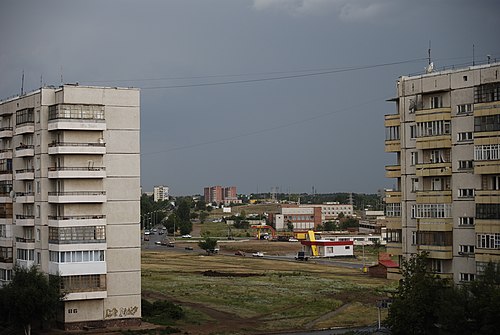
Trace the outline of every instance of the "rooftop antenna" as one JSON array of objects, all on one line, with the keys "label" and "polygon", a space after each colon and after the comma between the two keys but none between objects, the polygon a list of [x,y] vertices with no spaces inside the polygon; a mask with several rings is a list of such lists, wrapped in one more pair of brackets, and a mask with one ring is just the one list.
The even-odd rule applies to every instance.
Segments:
[{"label": "rooftop antenna", "polygon": [[23,68],[22,75],[21,90],[21,95],[20,93],[21,97],[24,93],[24,70]]},{"label": "rooftop antenna", "polygon": [[428,56],[428,65],[431,65],[431,40],[429,40]]},{"label": "rooftop antenna", "polygon": [[40,78],[40,88],[44,87],[43,86],[43,76],[41,73]]},{"label": "rooftop antenna", "polygon": [[431,73],[433,70],[433,62],[431,60],[431,41],[429,40],[428,57],[428,65],[425,69],[426,73]]},{"label": "rooftop antenna", "polygon": [[60,69],[60,77],[61,85],[63,85],[63,68],[61,64]]},{"label": "rooftop antenna", "polygon": [[487,57],[487,61],[489,65],[491,60],[491,55],[488,54]]},{"label": "rooftop antenna", "polygon": [[473,57],[472,65],[475,66],[475,46],[473,43],[472,48],[472,59]]}]

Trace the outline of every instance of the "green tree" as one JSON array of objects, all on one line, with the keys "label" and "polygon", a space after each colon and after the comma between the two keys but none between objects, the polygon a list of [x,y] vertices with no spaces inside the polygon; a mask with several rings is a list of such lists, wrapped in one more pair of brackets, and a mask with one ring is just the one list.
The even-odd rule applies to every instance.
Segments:
[{"label": "green tree", "polygon": [[346,218],[340,222],[340,228],[343,230],[345,230],[349,228],[355,228],[359,227],[359,220],[352,217],[348,217]]},{"label": "green tree", "polygon": [[203,223],[204,223],[207,218],[210,215],[205,211],[201,211],[199,215],[200,222]]},{"label": "green tree", "polygon": [[336,230],[336,226],[335,222],[331,221],[328,221],[324,223],[324,230],[327,231],[332,231]]},{"label": "green tree", "polygon": [[293,223],[290,221],[288,221],[287,224],[287,228],[289,231],[293,231],[294,227]]},{"label": "green tree", "polygon": [[212,254],[217,245],[217,239],[211,238],[207,236],[202,240],[199,241],[198,244],[199,247],[207,252],[207,254]]},{"label": "green tree", "polygon": [[396,295],[390,308],[388,317],[386,322],[393,334],[431,334],[437,331],[436,325],[438,324],[438,312],[440,301],[440,294],[444,288],[448,286],[446,282],[427,270],[427,253],[421,253],[412,256],[408,259],[403,261],[400,267],[402,275]]},{"label": "green tree", "polygon": [[0,290],[1,301],[3,308],[0,318],[6,323],[23,329],[26,335],[31,334],[32,325],[36,326],[56,320],[57,312],[61,305],[64,294],[60,289],[61,285],[61,277],[53,275],[49,276],[39,271],[37,266],[33,266],[29,268],[14,267],[12,281]]},{"label": "green tree", "polygon": [[175,229],[176,232],[178,228],[179,230],[179,224],[180,222],[178,217],[176,213],[171,213],[165,221],[165,226],[169,234],[173,234]]},{"label": "green tree", "polygon": [[195,206],[195,210],[200,211],[202,211],[206,210],[206,205],[205,201],[201,200],[200,200],[196,202]]},{"label": "green tree", "polygon": [[176,210],[176,213],[178,217],[181,222],[188,221],[190,220],[190,215],[191,205],[189,200],[183,197],[180,201]]},{"label": "green tree", "polygon": [[179,230],[181,235],[183,235],[190,234],[192,230],[192,225],[191,221],[181,221],[179,224]]}]

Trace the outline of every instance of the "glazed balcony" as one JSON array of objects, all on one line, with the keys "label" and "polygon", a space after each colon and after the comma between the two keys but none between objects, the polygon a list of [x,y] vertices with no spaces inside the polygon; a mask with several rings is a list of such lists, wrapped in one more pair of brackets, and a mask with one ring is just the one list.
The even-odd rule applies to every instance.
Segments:
[{"label": "glazed balcony", "polygon": [[416,200],[417,203],[427,203],[431,204],[444,203],[451,203],[452,201],[452,191],[450,190],[425,190],[423,191],[417,191],[416,194],[417,195]]},{"label": "glazed balcony", "polygon": [[34,193],[32,192],[16,192],[15,195],[15,201],[18,203],[34,203]]},{"label": "glazed balcony", "polygon": [[13,136],[13,128],[11,127],[1,127],[0,130],[0,138],[9,138]]},{"label": "glazed balcony", "polygon": [[29,157],[34,156],[34,145],[21,145],[15,148],[16,152],[16,157]]},{"label": "glazed balcony", "polygon": [[92,215],[79,215],[57,216],[48,216],[48,222],[49,226],[56,227],[84,226],[100,226],[106,224],[106,216],[99,214]]},{"label": "glazed balcony", "polygon": [[94,178],[101,179],[106,177],[106,172],[105,167],[52,167],[48,169],[48,178],[51,179],[74,178]]},{"label": "glazed balcony", "polygon": [[385,166],[386,173],[385,176],[388,178],[400,178],[401,176],[401,165],[389,165]]},{"label": "glazed balcony", "polygon": [[48,202],[51,203],[102,203],[106,202],[106,191],[70,191],[68,192],[48,192]]},{"label": "glazed balcony", "polygon": [[19,170],[16,170],[15,173],[15,179],[18,180],[33,180],[34,178],[34,169],[23,169]]},{"label": "glazed balcony", "polygon": [[15,224],[21,226],[33,226],[35,221],[35,219],[34,215],[30,215],[18,214],[20,215],[16,215]]},{"label": "glazed balcony", "polygon": [[87,143],[75,142],[54,142],[48,145],[48,154],[83,154],[102,155],[106,153],[106,148],[104,142],[91,142]]},{"label": "glazed balcony", "polygon": [[1,149],[0,152],[0,159],[12,159],[12,149]]},{"label": "glazed balcony", "polygon": [[103,105],[91,105],[69,104],[57,104],[49,107],[48,122],[48,131],[59,130],[83,130],[102,131],[106,130],[105,113]]}]

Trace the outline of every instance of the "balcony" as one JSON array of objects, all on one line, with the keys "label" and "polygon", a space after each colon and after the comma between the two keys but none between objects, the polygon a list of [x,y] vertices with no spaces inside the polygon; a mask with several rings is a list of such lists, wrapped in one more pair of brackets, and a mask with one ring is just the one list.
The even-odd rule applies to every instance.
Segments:
[{"label": "balcony", "polygon": [[17,259],[16,262],[16,264],[20,267],[28,269],[32,267],[35,264],[33,260],[25,260]]},{"label": "balcony", "polygon": [[386,191],[385,194],[385,202],[388,203],[401,203],[401,191]]},{"label": "balcony", "polygon": [[441,108],[422,109],[416,110],[415,115],[415,121],[418,122],[441,121],[439,120],[451,120],[451,107],[439,107]]},{"label": "balcony", "polygon": [[474,174],[500,174],[500,160],[491,160],[489,161],[474,161]]},{"label": "balcony", "polygon": [[96,214],[94,215],[80,215],[58,216],[48,216],[48,222],[49,226],[56,227],[60,227],[83,226],[98,226],[106,224],[106,215]]},{"label": "balcony", "polygon": [[6,217],[6,215],[2,216],[4,217],[0,217],[0,224],[3,225],[11,225],[13,220],[12,217]]},{"label": "balcony", "polygon": [[35,221],[35,219],[34,215],[27,215],[19,214],[21,215],[16,215],[15,224],[19,226],[33,226]]},{"label": "balcony", "polygon": [[1,192],[0,195],[0,203],[12,203],[12,199],[10,193],[11,192]]},{"label": "balcony", "polygon": [[102,261],[103,262],[85,262],[63,263],[49,262],[49,273],[54,274],[58,273],[63,276],[76,275],[105,274],[107,269],[106,262]]},{"label": "balcony", "polygon": [[34,169],[24,169],[20,170],[16,170],[15,173],[15,179],[18,180],[33,180],[34,178]]},{"label": "balcony", "polygon": [[385,176],[388,178],[400,178],[401,176],[401,165],[389,165],[385,166],[386,173]]},{"label": "balcony", "polygon": [[12,171],[10,170],[3,170],[5,171],[0,171],[0,181],[12,181]]},{"label": "balcony", "polygon": [[106,177],[105,167],[53,167],[49,168],[48,177],[49,179],[76,178],[96,178],[101,179]]},{"label": "balcony", "polygon": [[18,203],[33,203],[34,201],[34,193],[32,192],[16,192],[15,195],[15,201]]},{"label": "balcony", "polygon": [[13,128],[11,127],[1,127],[0,130],[0,138],[9,138],[13,136]]},{"label": "balcony", "polygon": [[34,156],[34,145],[21,145],[15,148],[16,152],[16,157],[29,157]]},{"label": "balcony", "polygon": [[451,176],[452,172],[452,162],[444,162],[442,163],[432,163],[416,164],[416,176],[422,177],[437,176]]},{"label": "balcony", "polygon": [[18,135],[30,133],[34,133],[34,122],[28,122],[17,125],[16,126],[15,131],[15,135]]},{"label": "balcony", "polygon": [[402,221],[401,217],[389,217],[387,215],[385,220],[387,229],[401,229],[402,227]]},{"label": "balcony", "polygon": [[0,151],[0,159],[12,159],[12,149],[3,149],[1,150]]},{"label": "balcony", "polygon": [[399,140],[386,140],[385,143],[385,152],[400,152],[401,150],[401,141]]},{"label": "balcony", "polygon": [[476,190],[475,193],[475,200],[476,204],[481,203],[485,204],[500,203],[500,190]]},{"label": "balcony", "polygon": [[450,190],[427,190],[423,191],[417,191],[416,194],[417,195],[416,202],[419,203],[437,204],[438,203],[451,203],[452,201],[452,191]]},{"label": "balcony", "polygon": [[57,119],[51,120],[48,123],[48,131],[59,130],[85,130],[102,131],[106,130],[106,124],[105,120],[101,119],[74,119],[61,118]]},{"label": "balcony", "polygon": [[19,249],[34,249],[35,247],[35,239],[31,238],[30,239],[26,238],[16,237],[16,248]]},{"label": "balcony", "polygon": [[416,148],[425,150],[426,149],[452,148],[451,134],[446,134],[444,135],[428,136],[422,137],[418,137],[416,140]]},{"label": "balcony", "polygon": [[450,245],[448,246],[426,245],[419,245],[418,248],[419,251],[426,251],[429,253],[428,258],[433,259],[452,259],[453,257],[453,246]]},{"label": "balcony", "polygon": [[87,154],[102,155],[106,153],[106,148],[104,142],[83,143],[75,142],[54,142],[48,145],[48,154]]},{"label": "balcony", "polygon": [[453,229],[453,219],[451,218],[441,218],[437,219],[431,218],[420,218],[422,219],[418,219],[418,229],[423,231],[430,232],[451,232]]},{"label": "balcony", "polygon": [[106,202],[106,191],[73,191],[71,192],[48,192],[48,202],[51,203],[102,203]]},{"label": "balcony", "polygon": [[394,242],[387,242],[386,247],[386,252],[393,255],[402,255],[402,243]]}]

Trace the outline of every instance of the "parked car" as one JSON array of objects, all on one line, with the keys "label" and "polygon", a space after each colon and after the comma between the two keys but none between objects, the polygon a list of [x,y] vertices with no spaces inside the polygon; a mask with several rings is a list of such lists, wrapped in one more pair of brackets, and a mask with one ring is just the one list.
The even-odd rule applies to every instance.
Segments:
[{"label": "parked car", "polygon": [[290,242],[298,242],[298,239],[292,237],[287,240]]},{"label": "parked car", "polygon": [[192,238],[192,236],[188,234],[184,234],[186,235],[182,235],[182,238]]},{"label": "parked car", "polygon": [[252,256],[255,257],[264,257],[264,256],[263,252],[255,252],[257,253],[253,253]]},{"label": "parked car", "polygon": [[157,245],[161,245],[161,241],[156,241],[155,244]]},{"label": "parked car", "polygon": [[236,250],[235,255],[240,256],[246,257],[245,256],[247,255],[243,252],[241,251],[237,251]]},{"label": "parked car", "polygon": [[185,247],[185,250],[193,250],[193,247],[189,246]]}]

